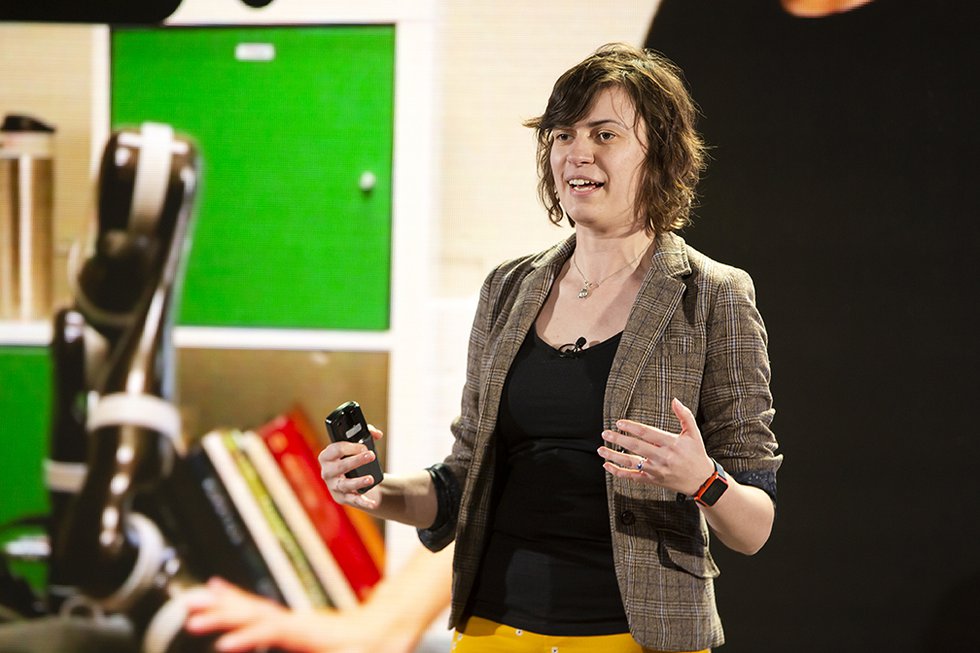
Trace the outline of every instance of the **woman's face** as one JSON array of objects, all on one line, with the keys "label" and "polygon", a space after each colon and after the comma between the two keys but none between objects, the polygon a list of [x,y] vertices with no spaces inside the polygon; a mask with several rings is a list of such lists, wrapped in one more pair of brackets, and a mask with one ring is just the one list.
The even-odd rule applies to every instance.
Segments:
[{"label": "woman's face", "polygon": [[621,88],[613,86],[601,91],[586,115],[577,124],[556,127],[552,132],[550,161],[558,195],[564,211],[579,225],[600,231],[635,227],[637,215],[635,204],[646,153],[645,125],[637,116],[632,101]]}]

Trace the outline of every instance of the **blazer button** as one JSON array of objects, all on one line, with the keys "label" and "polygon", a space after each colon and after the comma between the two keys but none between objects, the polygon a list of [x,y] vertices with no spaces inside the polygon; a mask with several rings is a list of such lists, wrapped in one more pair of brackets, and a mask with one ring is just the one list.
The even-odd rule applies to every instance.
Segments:
[{"label": "blazer button", "polygon": [[636,520],[635,514],[629,510],[624,510],[619,515],[621,523],[625,525],[629,526],[634,524]]}]

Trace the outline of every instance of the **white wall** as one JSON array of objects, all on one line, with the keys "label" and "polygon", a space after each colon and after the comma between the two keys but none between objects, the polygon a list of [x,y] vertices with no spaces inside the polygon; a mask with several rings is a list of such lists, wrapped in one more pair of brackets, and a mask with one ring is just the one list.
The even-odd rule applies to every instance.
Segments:
[{"label": "white wall", "polygon": [[538,1],[504,0],[490,3],[477,0],[446,0],[439,30],[442,92],[437,127],[443,134],[439,169],[441,216],[439,225],[438,294],[454,296],[475,292],[491,267],[501,260],[541,249],[571,232],[552,226],[536,197],[535,145],[530,130],[522,126],[522,122],[543,112],[553,84],[559,75],[604,43],[619,40],[641,45],[658,0],[632,0],[602,4],[591,0]]}]

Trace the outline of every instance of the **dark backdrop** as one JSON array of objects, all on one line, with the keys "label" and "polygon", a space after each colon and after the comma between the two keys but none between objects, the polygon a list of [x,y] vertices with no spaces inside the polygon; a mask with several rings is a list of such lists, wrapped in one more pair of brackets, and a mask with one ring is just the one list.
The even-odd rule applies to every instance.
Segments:
[{"label": "dark backdrop", "polygon": [[980,650],[975,624],[980,620],[980,434],[978,430],[977,260],[980,249],[976,174],[980,137],[976,88],[980,63],[969,2],[882,0],[844,14],[814,20],[789,17],[777,0],[663,0],[647,41],[681,66],[702,112],[701,128],[712,151],[694,224],[683,234],[691,244],[713,257],[749,270],[757,285],[758,303],[769,330],[776,415],[774,426],[786,459],[779,476],[779,507],[774,537],[760,554],[748,559],[713,546],[723,572],[716,586],[728,640],[725,653]]}]

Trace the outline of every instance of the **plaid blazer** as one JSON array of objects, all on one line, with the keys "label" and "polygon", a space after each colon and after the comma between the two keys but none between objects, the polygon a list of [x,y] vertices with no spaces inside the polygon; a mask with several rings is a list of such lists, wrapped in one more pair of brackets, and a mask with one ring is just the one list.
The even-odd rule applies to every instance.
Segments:
[{"label": "plaid blazer", "polygon": [[[773,476],[781,461],[770,425],[772,416],[766,331],[754,303],[754,287],[746,272],[713,261],[686,245],[682,237],[669,233],[658,236],[651,263],[630,314],[610,371],[604,402],[604,427],[612,429],[616,419],[627,418],[679,433],[680,426],[670,407],[671,397],[678,397],[696,416],[709,454],[733,474],[757,472]],[[471,333],[466,378],[459,417],[454,422],[455,446],[443,465],[462,489],[458,515],[450,515],[445,542],[425,542],[434,549],[449,542],[455,532],[456,543],[450,628],[461,625],[489,534],[496,451],[495,430],[503,385],[517,352],[533,324],[557,276],[576,246],[574,235],[545,252],[501,264],[485,279]],[[708,526],[695,502],[678,500],[672,491],[607,475],[607,498],[616,573],[632,636],[644,646],[660,650],[697,650],[720,645],[725,640],[714,600],[713,579],[719,572],[708,550]]]}]

